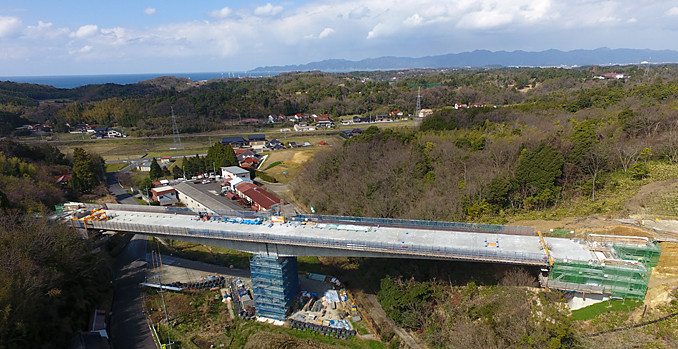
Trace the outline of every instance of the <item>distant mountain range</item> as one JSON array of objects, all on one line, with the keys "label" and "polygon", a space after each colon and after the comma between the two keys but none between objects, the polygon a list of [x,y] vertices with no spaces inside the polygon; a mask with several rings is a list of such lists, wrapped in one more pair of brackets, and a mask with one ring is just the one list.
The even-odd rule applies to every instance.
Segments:
[{"label": "distant mountain range", "polygon": [[416,58],[391,56],[354,61],[339,59],[331,59],[299,65],[273,66],[259,67],[250,72],[274,72],[307,71],[319,70],[329,72],[367,71],[380,70],[442,68],[477,67],[500,66],[509,67],[513,66],[532,67],[563,66],[612,65],[621,65],[636,64],[646,61],[652,63],[671,63],[678,62],[678,51],[670,50],[628,49],[619,49],[600,48],[592,50],[582,50],[562,51],[553,49],[539,52],[515,51],[497,51],[477,50],[470,52]]}]

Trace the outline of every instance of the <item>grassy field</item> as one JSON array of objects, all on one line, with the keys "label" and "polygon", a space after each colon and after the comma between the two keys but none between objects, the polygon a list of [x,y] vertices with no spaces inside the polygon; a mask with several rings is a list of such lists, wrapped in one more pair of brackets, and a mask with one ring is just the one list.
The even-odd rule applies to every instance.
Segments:
[{"label": "grassy field", "polygon": [[[620,170],[607,175],[605,179],[605,187],[596,191],[596,200],[592,201],[590,196],[577,196],[545,210],[541,211],[527,211],[519,213],[510,219],[512,221],[538,219],[560,219],[566,217],[586,216],[594,214],[624,214],[636,212],[627,212],[629,208],[625,207],[630,199],[637,194],[642,186],[655,182],[669,180],[678,178],[678,165],[672,165],[665,163],[652,162],[649,166],[650,174],[647,178],[640,180],[633,179],[630,173],[625,173]],[[649,196],[645,202],[638,204],[644,206],[643,213],[648,214],[668,215],[678,213],[678,209],[673,206],[677,201],[669,192],[664,200],[655,194],[654,196]]]},{"label": "grassy field", "polygon": [[642,301],[627,299],[629,300],[617,300],[605,301],[598,303],[576,310],[572,311],[573,320],[579,321],[592,319],[603,313],[614,312],[628,312],[634,309],[643,303]]},{"label": "grassy field", "polygon": [[387,347],[382,343],[374,340],[365,340],[355,337],[344,340],[326,336],[315,332],[298,330],[251,321],[247,321],[236,318],[231,321],[227,305],[219,301],[216,292],[207,291],[194,294],[183,294],[165,293],[165,299],[172,326],[168,327],[165,323],[162,301],[156,291],[147,291],[145,301],[151,321],[164,344],[170,339],[182,348],[209,348],[213,346],[217,348],[222,346],[230,348],[289,348],[312,349],[339,348],[378,349]]},{"label": "grassy field", "polygon": [[271,152],[270,151],[269,156],[264,165],[264,169],[269,164],[279,162],[279,164],[265,171],[266,174],[275,178],[279,183],[288,184],[300,171],[304,163],[313,157],[318,151],[322,151],[326,146],[313,146],[305,148],[288,149]]},{"label": "grassy field", "polygon": [[248,253],[222,248],[203,245],[176,240],[165,240],[169,246],[162,245],[162,243],[158,244],[154,238],[150,238],[148,248],[155,250],[159,249],[162,254],[172,254],[177,257],[209,263],[219,265],[227,266],[232,265],[237,268],[249,268],[249,261],[252,255]]},{"label": "grassy field", "polygon": [[105,166],[105,171],[108,173],[116,172],[120,170],[128,165],[127,163],[106,163]]}]

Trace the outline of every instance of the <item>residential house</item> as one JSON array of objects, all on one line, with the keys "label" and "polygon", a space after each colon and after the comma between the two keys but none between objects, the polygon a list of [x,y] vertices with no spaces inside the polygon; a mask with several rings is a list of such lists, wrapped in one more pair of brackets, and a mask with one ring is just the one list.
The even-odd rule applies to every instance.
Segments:
[{"label": "residential house", "polygon": [[602,75],[602,77],[605,79],[623,79],[628,77],[627,75],[620,73],[607,73]]},{"label": "residential house", "polygon": [[177,191],[173,187],[169,186],[162,186],[164,187],[152,188],[151,190],[152,200],[160,203],[161,206],[172,205],[178,203]]},{"label": "residential house", "polygon": [[225,137],[221,139],[221,143],[225,145],[231,145],[232,148],[240,148],[248,145],[248,142],[243,137],[239,136],[234,136],[236,137]]},{"label": "residential house", "polygon": [[242,125],[246,125],[259,124],[261,121],[259,119],[253,118],[246,118],[248,119],[243,119],[238,122]]},{"label": "residential house", "polygon": [[334,123],[332,121],[328,121],[322,120],[324,121],[316,121],[315,125],[316,125],[317,128],[332,128],[334,127]]},{"label": "residential house", "polygon": [[151,164],[150,162],[144,162],[146,163],[142,163],[137,166],[137,170],[143,172],[150,172]]},{"label": "residential house", "polygon": [[266,136],[263,134],[255,134],[253,135],[248,135],[248,141],[250,146],[254,149],[260,151],[264,150],[263,149],[266,145]]},{"label": "residential house", "polygon": [[374,122],[376,121],[376,117],[370,115],[370,116],[361,117],[357,116],[354,116],[353,121],[355,123],[369,123]]},{"label": "residential house", "polygon": [[313,126],[310,126],[305,123],[301,123],[299,124],[295,124],[294,126],[294,130],[298,132],[314,131],[317,129]]},{"label": "residential house", "polygon": [[433,113],[432,109],[421,109],[419,112],[419,113],[418,117],[423,118],[424,118],[431,115]]},{"label": "residential house", "polygon": [[313,118],[316,123],[322,121],[328,121],[332,122],[333,121],[331,117],[327,114],[322,114],[319,116],[318,116],[314,114],[313,117]]},{"label": "residential house", "polygon": [[108,128],[106,127],[102,127],[98,126],[94,128],[94,136],[97,138],[102,138],[107,137],[108,133]]},{"label": "residential house", "polygon": [[175,160],[171,158],[173,157],[168,155],[169,156],[162,156],[160,159],[160,164],[165,165],[169,165],[170,163],[175,161]]},{"label": "residential house", "polygon": [[236,157],[238,161],[242,161],[247,158],[260,158],[258,157],[260,156],[250,149],[247,149],[247,150],[239,152],[236,152]]},{"label": "residential house", "polygon": [[72,176],[71,174],[63,174],[65,175],[60,175],[54,176],[56,185],[57,184],[64,185],[64,186],[69,184],[67,183],[71,180]]},{"label": "residential house", "polygon": [[266,143],[266,148],[270,149],[271,150],[277,150],[284,149],[284,146],[281,141],[277,140],[278,139],[274,139],[269,141]]},{"label": "residential house", "polygon": [[258,168],[260,160],[257,158],[248,157],[243,159],[243,160],[239,162],[240,167],[245,168],[251,168],[255,169]]},{"label": "residential house", "polygon": [[115,129],[111,128],[106,129],[107,135],[108,138],[123,137],[127,137],[122,130]]}]

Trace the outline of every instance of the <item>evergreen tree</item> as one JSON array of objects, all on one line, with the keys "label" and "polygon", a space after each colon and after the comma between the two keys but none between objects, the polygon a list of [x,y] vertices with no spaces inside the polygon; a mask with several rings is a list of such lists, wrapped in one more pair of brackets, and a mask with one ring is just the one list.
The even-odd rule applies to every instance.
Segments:
[{"label": "evergreen tree", "polygon": [[209,168],[217,168],[229,166],[237,166],[238,164],[237,158],[234,151],[230,145],[225,145],[220,142],[218,142],[209,148],[208,153],[205,159],[206,165]]},{"label": "evergreen tree", "polygon": [[103,161],[100,156],[96,155],[93,156],[89,154],[82,148],[75,148],[72,173],[72,177],[69,183],[74,190],[81,193],[85,193],[89,192],[100,183],[101,177],[103,177]]},{"label": "evergreen tree", "polygon": [[539,197],[539,201],[550,201],[559,188],[555,188],[556,181],[562,174],[562,168],[564,164],[564,156],[556,149],[550,145],[542,143],[532,152],[526,149],[523,150],[518,160],[518,166],[515,176],[517,183],[520,185],[524,198],[531,196]]},{"label": "evergreen tree", "polygon": [[162,169],[155,158],[153,158],[151,164],[150,168],[149,177],[151,180],[155,180],[163,176],[163,172]]}]

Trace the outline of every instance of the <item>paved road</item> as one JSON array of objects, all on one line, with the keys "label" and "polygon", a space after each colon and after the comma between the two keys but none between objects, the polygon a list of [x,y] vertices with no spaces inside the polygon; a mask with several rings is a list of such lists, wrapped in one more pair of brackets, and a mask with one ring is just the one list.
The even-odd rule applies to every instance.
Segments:
[{"label": "paved road", "polygon": [[133,195],[128,193],[126,189],[121,186],[118,181],[117,173],[107,173],[107,185],[110,193],[115,197],[117,202],[123,204],[137,204],[133,197]]},{"label": "paved road", "polygon": [[[145,315],[142,311],[142,295],[139,283],[145,281],[146,261],[146,252],[147,238],[139,236],[134,236],[114,263],[114,296],[110,329],[112,347],[116,349],[137,348],[157,348],[146,321]],[[137,204],[132,195],[119,185],[116,173],[107,173],[107,183],[109,190],[119,203],[130,204]]]},{"label": "paved road", "polygon": [[145,315],[142,310],[142,296],[139,283],[145,281],[146,261],[145,262],[147,239],[140,236],[134,236],[123,251],[118,257],[114,265],[114,297],[110,330],[113,349],[130,348],[157,348],[146,321]]}]

